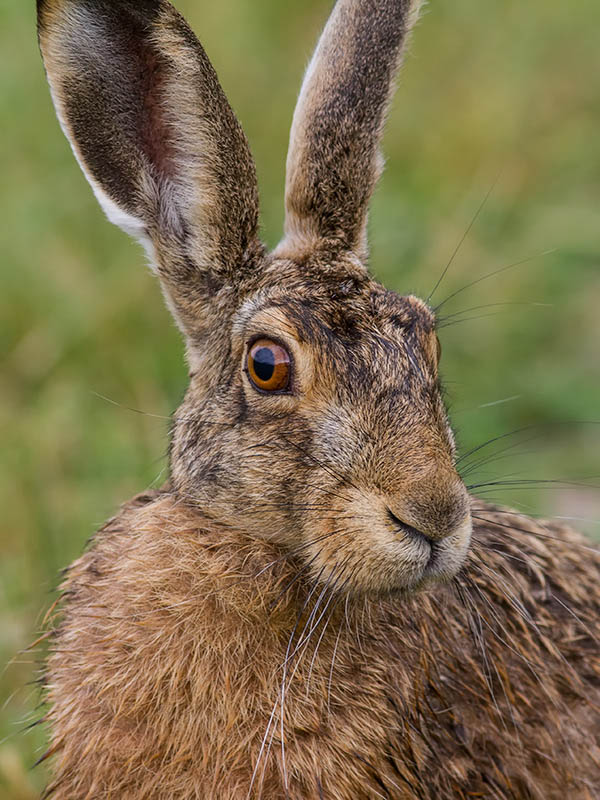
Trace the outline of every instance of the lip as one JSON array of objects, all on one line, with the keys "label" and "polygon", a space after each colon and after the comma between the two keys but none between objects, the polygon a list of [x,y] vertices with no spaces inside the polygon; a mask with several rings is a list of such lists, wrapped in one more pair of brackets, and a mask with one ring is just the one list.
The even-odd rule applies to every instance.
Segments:
[{"label": "lip", "polygon": [[426,543],[430,548],[433,544],[432,540],[425,534],[399,519],[393,512],[388,509],[388,517],[397,531],[402,533],[413,541],[420,543]]},{"label": "lip", "polygon": [[412,539],[419,541],[424,541],[431,545],[431,539],[425,534],[416,528],[413,528],[412,525],[408,525],[400,519],[388,508],[388,518],[395,528],[402,533],[404,533]]},{"label": "lip", "polygon": [[451,564],[446,564],[450,542],[446,540],[437,541],[415,528],[402,521],[388,509],[388,517],[396,532],[405,537],[419,549],[421,557],[422,578],[434,578],[446,574]]},{"label": "lip", "polygon": [[435,570],[436,562],[438,561],[439,549],[436,542],[422,532],[399,519],[395,514],[388,509],[388,518],[393,525],[396,532],[401,534],[418,547],[423,557],[427,554],[427,559],[422,567],[424,576]]},{"label": "lip", "polygon": [[439,561],[440,549],[436,542],[430,541],[429,545],[430,547],[430,552],[429,559],[425,567],[425,573],[429,573],[435,570]]}]

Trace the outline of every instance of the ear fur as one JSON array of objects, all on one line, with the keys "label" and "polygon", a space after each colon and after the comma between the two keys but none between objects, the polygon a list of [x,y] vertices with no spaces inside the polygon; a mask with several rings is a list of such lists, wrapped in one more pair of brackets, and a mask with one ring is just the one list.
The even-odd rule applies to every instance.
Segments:
[{"label": "ear fur", "polygon": [[254,164],[244,134],[227,101],[203,48],[178,12],[165,0],[37,0],[40,45],[58,117],[84,172],[109,218],[144,244],[160,277],[165,294],[178,322],[191,339],[202,340],[208,322],[205,318],[209,299],[223,287],[238,286],[262,249],[257,239],[258,197]]},{"label": "ear fur", "polygon": [[417,17],[421,0],[338,0],[321,37],[304,79],[292,124],[287,164],[285,250],[290,245],[303,248],[323,247],[352,250],[360,257],[366,256],[366,229],[367,205],[382,168],[382,160],[378,148],[386,112],[405,40]]}]

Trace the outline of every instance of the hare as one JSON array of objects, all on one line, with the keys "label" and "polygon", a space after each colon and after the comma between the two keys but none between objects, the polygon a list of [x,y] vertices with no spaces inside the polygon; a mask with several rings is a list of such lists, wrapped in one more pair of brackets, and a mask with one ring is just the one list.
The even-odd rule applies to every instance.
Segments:
[{"label": "hare", "polygon": [[401,55],[419,6],[409,0],[338,0],[309,65],[293,120],[287,166],[285,236],[275,251],[267,254],[257,235],[258,205],[255,171],[247,142],[201,45],[168,0],[38,0],[39,38],[57,115],[77,158],[108,217],[143,243],[186,344],[191,386],[173,421],[168,485],[130,500],[93,538],[85,554],[68,569],[54,621],[46,679],[53,773],[46,795],[56,798],[140,798],[242,800],[246,798],[442,800],[472,798],[589,800],[600,796],[599,554],[581,535],[561,525],[535,520],[470,497],[457,471],[455,446],[441,394],[435,314],[423,300],[387,291],[367,273],[367,207],[381,168],[379,139]]}]

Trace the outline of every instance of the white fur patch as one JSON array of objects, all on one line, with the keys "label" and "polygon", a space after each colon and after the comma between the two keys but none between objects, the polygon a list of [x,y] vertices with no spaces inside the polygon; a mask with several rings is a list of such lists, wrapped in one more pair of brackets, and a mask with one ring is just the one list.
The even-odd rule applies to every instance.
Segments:
[{"label": "white fur patch", "polygon": [[79,152],[66,122],[60,102],[51,84],[50,86],[51,95],[60,126],[84,175],[88,181],[98,201],[110,222],[116,225],[138,241],[143,247],[148,257],[150,266],[153,272],[157,272],[156,252],[143,221],[139,218],[122,209],[117,203],[113,201],[89,172]]}]

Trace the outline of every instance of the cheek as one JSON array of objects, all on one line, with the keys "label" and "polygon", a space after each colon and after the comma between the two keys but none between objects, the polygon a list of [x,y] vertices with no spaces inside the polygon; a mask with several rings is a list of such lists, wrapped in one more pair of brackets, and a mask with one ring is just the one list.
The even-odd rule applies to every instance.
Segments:
[{"label": "cheek", "polygon": [[200,346],[188,342],[186,350],[186,357],[190,368],[191,376],[190,390],[199,398],[212,396],[219,385],[228,382],[233,373],[238,371],[237,364],[242,355],[232,351],[230,342],[223,335],[222,325],[215,323],[214,327],[209,325],[204,331],[205,335]]},{"label": "cheek", "polygon": [[313,448],[317,458],[326,462],[332,471],[336,474],[344,475],[353,469],[359,459],[364,442],[359,441],[359,437],[354,432],[354,426],[352,418],[348,410],[335,404],[329,404],[326,409],[317,411],[319,422],[315,432]]},{"label": "cheek", "polygon": [[246,407],[240,387],[235,385],[233,375],[231,385],[221,385],[210,390],[210,395],[201,385],[201,377],[195,375],[183,403],[174,416],[173,420],[171,454],[171,474],[174,485],[188,492],[193,489],[200,500],[211,505],[216,496],[224,497],[229,489],[234,496],[240,485],[239,452],[239,421],[245,417]]},{"label": "cheek", "polygon": [[275,429],[267,424],[263,427],[259,424],[247,427],[236,446],[238,491],[232,494],[231,500],[238,512],[238,526],[254,536],[288,546],[295,547],[302,543],[301,534],[307,512],[307,503],[304,499],[307,480],[303,479],[301,469],[296,454]]}]

